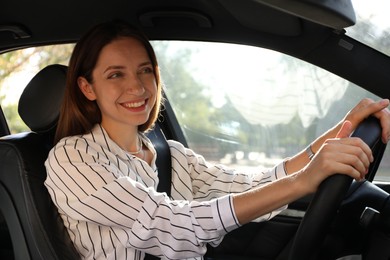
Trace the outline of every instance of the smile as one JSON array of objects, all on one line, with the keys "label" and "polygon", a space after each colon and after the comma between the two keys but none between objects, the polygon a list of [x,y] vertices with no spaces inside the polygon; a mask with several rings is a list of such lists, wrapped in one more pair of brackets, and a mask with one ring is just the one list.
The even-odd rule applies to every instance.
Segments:
[{"label": "smile", "polygon": [[137,108],[142,106],[145,105],[146,101],[144,100],[137,102],[126,103],[122,103],[123,106],[127,108]]}]

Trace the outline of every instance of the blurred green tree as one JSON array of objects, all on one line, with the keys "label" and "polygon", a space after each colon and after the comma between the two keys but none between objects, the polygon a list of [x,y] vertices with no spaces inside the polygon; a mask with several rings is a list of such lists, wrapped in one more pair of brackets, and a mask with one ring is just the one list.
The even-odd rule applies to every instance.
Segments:
[{"label": "blurred green tree", "polygon": [[24,70],[29,71],[33,70],[37,72],[41,69],[50,64],[62,64],[67,65],[69,59],[74,46],[74,44],[64,44],[60,45],[54,45],[28,48],[5,53],[0,56],[0,103],[8,123],[11,133],[15,133],[27,131],[28,127],[22,121],[17,111],[18,103],[18,97],[13,97],[15,96],[10,94],[15,91],[14,86],[6,86],[5,82],[12,77],[16,75]]}]

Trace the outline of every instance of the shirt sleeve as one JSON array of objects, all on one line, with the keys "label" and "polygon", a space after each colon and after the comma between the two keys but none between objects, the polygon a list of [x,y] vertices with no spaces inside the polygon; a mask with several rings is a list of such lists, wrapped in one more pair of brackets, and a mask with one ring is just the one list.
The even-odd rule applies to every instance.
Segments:
[{"label": "shirt sleeve", "polygon": [[[104,157],[102,152],[93,150],[86,141],[68,139],[58,145],[50,152],[46,165],[48,175],[45,184],[60,213],[74,221],[68,227],[75,236],[83,237],[82,243],[86,244],[84,232],[90,232],[94,229],[106,228],[115,233],[115,237],[125,246],[135,248],[156,255],[164,256],[171,259],[178,259],[201,255],[206,252],[206,243],[213,242],[218,243],[229,230],[239,227],[232,209],[231,196],[224,196],[208,201],[172,200],[163,193],[159,193],[153,188],[145,186],[141,181],[128,177],[121,172],[110,159]],[[88,223],[87,228],[82,228],[84,223]]]},{"label": "shirt sleeve", "polygon": [[[256,187],[260,187],[286,176],[287,174],[284,167],[284,162],[281,162],[272,168],[268,169],[260,169],[255,173],[246,173],[234,170],[223,165],[213,165],[207,162],[204,157],[196,153],[192,150],[184,147],[182,144],[175,141],[169,141],[172,157],[172,180],[173,184],[171,192],[172,196],[178,198],[187,198],[192,197],[196,200],[206,201],[231,194],[247,191]],[[278,214],[288,206],[284,206],[257,219],[257,221],[261,221],[268,220]]]}]

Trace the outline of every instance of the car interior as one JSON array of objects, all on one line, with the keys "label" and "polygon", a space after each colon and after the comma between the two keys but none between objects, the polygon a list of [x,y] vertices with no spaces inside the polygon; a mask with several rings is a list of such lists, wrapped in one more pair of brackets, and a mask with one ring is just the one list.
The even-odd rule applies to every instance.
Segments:
[{"label": "car interior", "polygon": [[[96,23],[119,18],[142,27],[151,40],[182,40],[237,43],[266,48],[293,56],[325,69],[369,90],[379,96],[389,97],[387,87],[390,81],[390,61],[389,57],[346,35],[344,28],[351,26],[357,21],[351,1],[321,1],[317,0],[297,1],[294,5],[290,1],[246,0],[239,1],[229,0],[198,0],[182,1],[168,0],[163,2],[155,0],[139,1],[114,0],[111,4],[97,1],[68,1],[59,5],[46,0],[37,2],[23,1],[7,1],[0,9],[0,54],[19,48],[49,44],[74,43],[85,31]],[[304,211],[304,216],[278,216],[267,222],[248,224],[228,234],[219,247],[209,247],[205,260],[228,259],[337,259],[350,255],[361,255],[362,259],[388,259],[390,252],[388,248],[390,229],[390,207],[389,198],[390,184],[372,182],[387,146],[380,141],[380,127],[377,120],[370,117],[357,128],[354,135],[363,139],[373,151],[375,160],[370,167],[367,181],[359,182],[337,175],[325,181],[314,195],[303,198],[289,205],[291,211]],[[31,131],[20,133],[11,133],[4,112],[0,110],[0,259],[80,259],[43,183],[46,177],[44,163],[51,148],[65,86],[67,66],[57,64],[50,64],[39,71],[25,87],[18,103],[18,114]],[[159,184],[158,191],[170,193],[170,153],[165,139],[175,139],[187,145],[186,137],[167,98],[161,113],[163,118],[148,134],[158,152]],[[278,243],[274,244],[266,239],[271,234],[277,234]]]}]

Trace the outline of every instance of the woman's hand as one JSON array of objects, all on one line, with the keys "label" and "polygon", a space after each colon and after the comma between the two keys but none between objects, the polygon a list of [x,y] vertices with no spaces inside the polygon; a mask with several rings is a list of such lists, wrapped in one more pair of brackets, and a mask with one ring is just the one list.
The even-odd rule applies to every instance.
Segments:
[{"label": "woman's hand", "polygon": [[345,120],[335,138],[326,140],[308,165],[302,169],[300,174],[305,180],[304,184],[309,190],[309,192],[315,192],[322,181],[333,174],[343,174],[348,175],[358,181],[362,180],[367,173],[370,164],[373,160],[372,152],[368,145],[359,138],[349,137],[354,129],[352,122]]},{"label": "woman's hand", "polygon": [[347,121],[351,122],[352,133],[364,119],[372,115],[379,119],[382,129],[382,133],[381,138],[383,143],[387,143],[390,138],[390,112],[388,108],[389,104],[389,99],[383,99],[378,101],[374,101],[368,98],[364,98],[354,108],[347,113],[343,120],[340,121],[336,126],[332,128],[314,141],[311,145],[312,151],[317,152],[326,140],[331,138],[335,138],[339,132],[343,124]]},{"label": "woman's hand", "polygon": [[[322,149],[323,145],[329,146],[330,143],[347,142],[351,142],[351,140],[346,141],[338,140],[341,138],[347,138],[364,119],[372,115],[379,119],[382,129],[382,134],[381,138],[384,143],[388,142],[390,138],[390,112],[388,108],[389,104],[389,99],[384,99],[376,102],[367,98],[362,100],[351,110],[347,113],[343,120],[342,120],[335,126],[312,142],[310,145],[311,150],[316,154]],[[307,165],[310,161],[307,153],[304,150],[296,155],[286,160],[285,167],[287,174],[291,174],[300,170]],[[348,135],[344,135],[345,128],[342,132],[342,137],[340,136],[340,132],[346,122],[348,122],[349,128]],[[326,148],[326,150],[331,149],[335,146],[333,144],[330,148]],[[335,139],[332,141],[329,139]]]},{"label": "woman's hand", "polygon": [[372,115],[379,119],[382,127],[382,140],[385,144],[389,141],[390,137],[390,112],[388,108],[389,104],[389,99],[384,99],[376,102],[367,98],[362,100],[351,110],[347,114],[340,124],[346,121],[350,121],[352,124],[352,128],[354,129],[366,118],[371,115]]}]

